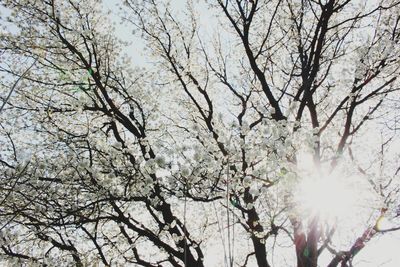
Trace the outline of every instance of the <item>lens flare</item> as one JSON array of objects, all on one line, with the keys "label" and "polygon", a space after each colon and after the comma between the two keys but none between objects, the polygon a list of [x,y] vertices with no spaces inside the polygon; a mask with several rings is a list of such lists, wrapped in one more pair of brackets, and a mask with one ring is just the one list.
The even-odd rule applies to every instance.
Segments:
[{"label": "lens flare", "polygon": [[348,216],[350,216],[357,203],[357,190],[344,182],[343,178],[330,175],[325,176],[323,175],[312,175],[301,179],[295,191],[294,197],[300,212],[304,214],[305,217],[313,217],[318,216],[320,220],[329,223],[333,223],[342,218]]}]

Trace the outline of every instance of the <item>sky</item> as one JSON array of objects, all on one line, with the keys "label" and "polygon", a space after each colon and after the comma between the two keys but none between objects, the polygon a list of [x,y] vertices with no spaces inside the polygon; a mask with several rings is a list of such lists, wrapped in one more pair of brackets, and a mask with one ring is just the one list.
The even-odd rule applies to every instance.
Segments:
[{"label": "sky", "polygon": [[[396,267],[400,266],[400,255],[399,251],[400,245],[400,231],[398,232],[383,234],[379,234],[369,241],[364,249],[360,251],[353,262],[354,266],[363,267],[376,267],[380,266],[385,267]],[[126,50],[128,55],[131,56],[136,63],[147,65],[152,63],[146,60],[146,56],[143,52],[143,48],[145,45],[139,38],[135,37],[131,34],[132,30],[128,26],[119,24],[120,20],[118,17],[118,9],[111,3],[115,1],[105,1],[107,8],[111,9],[113,15],[112,15],[111,19],[116,22],[117,36],[124,40],[128,40],[132,41],[132,45]],[[206,250],[205,260],[206,266],[212,266],[219,267],[223,262],[222,239],[220,242],[216,242]],[[203,5],[200,11],[200,27],[205,28],[208,30],[213,29],[214,20],[209,17],[206,7]],[[320,258],[320,266],[326,266],[332,258],[331,253],[323,253]],[[173,7],[180,9],[184,8],[182,0],[175,0],[171,2]],[[293,252],[289,249],[282,249],[283,254],[281,258],[285,258],[285,253],[288,253],[288,257],[293,256]],[[349,220],[355,219],[349,214]],[[395,224],[395,222],[389,222],[389,224]],[[222,233],[226,236],[226,231]],[[372,140],[376,140],[375,136]],[[220,237],[215,238],[220,239]]]},{"label": "sky", "polygon": [[[355,257],[354,266],[365,267],[376,267],[380,266],[385,267],[396,267],[400,266],[400,230],[399,232],[380,234],[372,239],[362,251]],[[131,57],[135,64],[141,66],[151,64],[151,63],[143,52],[145,45],[139,38],[133,36],[130,27],[120,24],[120,20],[117,14],[118,10],[113,1],[104,0],[105,8],[112,10],[110,19],[115,22],[116,31],[115,34],[123,40],[133,41],[131,45],[123,50]],[[205,260],[207,266],[219,266],[223,253],[217,249],[219,247],[208,247]],[[207,21],[213,21],[205,19],[206,15],[206,10],[202,10],[203,14],[202,27],[208,27],[212,28],[212,25],[207,25]],[[174,0],[172,3],[182,8],[182,0]],[[321,259],[322,265],[323,267],[324,262],[328,262],[331,257],[326,257]],[[0,14],[3,16],[9,12],[0,7]],[[284,250],[288,253],[289,253],[289,250]]]},{"label": "sky", "polygon": [[[353,262],[354,266],[363,267],[400,267],[400,255],[399,251],[400,247],[400,231],[392,233],[379,234],[367,243],[366,247],[360,251]],[[145,45],[142,40],[132,35],[132,31],[129,26],[119,24],[120,20],[118,13],[118,8],[109,1],[104,1],[106,8],[112,10],[112,15],[111,19],[116,23],[116,35],[123,40],[132,41],[132,45],[126,49],[127,54],[132,58],[135,64],[144,65],[152,64],[146,59],[146,55],[142,52]],[[219,247],[217,242],[206,250],[205,260],[206,266],[218,267],[223,261],[222,242],[221,240]],[[203,5],[200,11],[200,27],[210,29],[214,28],[210,23],[216,22],[211,19],[207,18],[208,14],[206,7]],[[331,254],[325,253],[320,258],[321,266],[325,266],[332,258]],[[180,9],[184,8],[183,1],[181,0],[172,0],[172,6]],[[289,249],[285,249],[283,253],[294,253]],[[364,231],[364,228],[360,228],[360,231]],[[349,218],[351,221],[353,218]],[[397,222],[391,222],[394,224]]]}]

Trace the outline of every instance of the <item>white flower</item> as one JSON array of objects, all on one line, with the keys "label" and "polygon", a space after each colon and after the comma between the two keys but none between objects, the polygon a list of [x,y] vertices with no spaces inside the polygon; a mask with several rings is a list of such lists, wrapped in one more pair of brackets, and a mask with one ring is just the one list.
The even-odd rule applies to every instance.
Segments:
[{"label": "white flower", "polygon": [[181,171],[181,175],[185,177],[189,176],[190,175],[190,171],[188,167],[184,166],[186,167],[182,167]]},{"label": "white flower", "polygon": [[272,115],[270,116],[275,115],[276,111],[274,107],[270,107],[269,114]]},{"label": "white flower", "polygon": [[258,188],[254,187],[251,187],[249,191],[249,193],[253,195],[254,196],[258,196],[260,192],[259,192]]},{"label": "white flower", "polygon": [[155,162],[159,167],[163,168],[165,166],[166,162],[164,157],[162,156],[158,156],[155,158]]},{"label": "white flower", "polygon": [[175,228],[176,224],[176,220],[173,220],[170,225],[170,228]]},{"label": "white flower", "polygon": [[201,161],[203,157],[202,157],[201,153],[197,152],[196,151],[193,157],[193,159],[197,162]]},{"label": "white flower", "polygon": [[156,163],[154,159],[149,159],[145,164],[144,166],[147,172],[148,171],[150,173],[154,173],[155,171],[155,165]]},{"label": "white flower", "polygon": [[243,180],[243,186],[246,188],[250,187],[252,181],[250,176],[246,176]]}]

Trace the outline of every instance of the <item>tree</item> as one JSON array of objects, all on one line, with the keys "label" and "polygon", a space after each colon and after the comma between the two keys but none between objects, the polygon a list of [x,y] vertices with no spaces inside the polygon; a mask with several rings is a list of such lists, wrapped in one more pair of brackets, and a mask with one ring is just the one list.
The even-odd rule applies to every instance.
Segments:
[{"label": "tree", "polygon": [[[210,244],[217,242],[226,266],[272,266],[273,257],[281,258],[277,266],[317,267],[324,258],[328,266],[350,266],[357,253],[376,235],[397,230],[397,226],[384,227],[384,220],[398,218],[399,174],[399,156],[393,147],[398,141],[399,38],[400,2],[392,0],[372,1],[327,0],[209,1],[202,3],[187,2],[181,10],[165,1],[126,0],[121,8],[123,20],[145,44],[149,62],[139,67],[122,50],[128,45],[115,37],[115,29],[99,1],[51,0],[43,1],[1,0],[2,5],[13,13],[3,22],[11,27],[2,30],[0,46],[3,78],[1,86],[1,146],[0,229],[1,251],[4,261],[25,264],[52,266],[58,264],[84,266],[100,264],[107,266],[205,266]],[[292,254],[286,253],[282,245],[290,243]],[[350,186],[357,187],[346,193]]]}]

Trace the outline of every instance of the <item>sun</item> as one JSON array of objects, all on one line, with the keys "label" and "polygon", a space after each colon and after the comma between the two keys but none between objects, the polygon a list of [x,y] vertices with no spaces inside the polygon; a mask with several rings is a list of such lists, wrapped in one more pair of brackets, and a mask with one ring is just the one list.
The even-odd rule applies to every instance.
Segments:
[{"label": "sun", "polygon": [[360,219],[358,215],[364,214],[366,209],[374,204],[370,193],[371,189],[365,178],[354,172],[354,168],[343,162],[339,163],[336,168],[332,169],[330,164],[325,165],[321,164],[317,166],[313,164],[312,155],[305,153],[299,158],[299,166],[296,172],[297,180],[292,188],[292,198],[294,211],[306,222],[318,218],[318,221],[322,224],[333,226],[340,222],[340,225],[347,224],[351,225]]},{"label": "sun", "polygon": [[357,195],[359,194],[358,190],[340,176],[334,175],[328,175],[319,173],[315,173],[306,177],[301,177],[294,193],[294,197],[296,205],[300,212],[306,217],[314,218],[316,215],[322,221],[329,224],[333,224],[345,217],[351,216],[357,204]]}]

